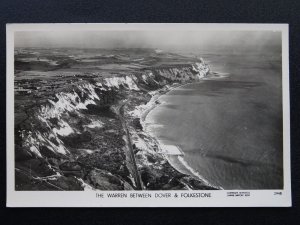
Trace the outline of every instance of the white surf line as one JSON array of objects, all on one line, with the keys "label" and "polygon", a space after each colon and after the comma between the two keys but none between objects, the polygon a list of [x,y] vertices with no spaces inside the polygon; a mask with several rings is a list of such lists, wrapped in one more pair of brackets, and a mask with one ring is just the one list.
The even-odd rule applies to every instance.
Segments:
[{"label": "white surf line", "polygon": [[[184,159],[184,153],[181,149],[181,148],[175,145],[169,145],[163,144],[159,141],[158,141],[163,154],[174,156],[178,156],[177,157],[179,161],[190,173],[198,178],[206,185],[212,187],[216,187],[216,186],[213,185],[209,182],[202,176],[196,171],[191,167],[188,164]],[[223,189],[221,187],[217,187],[217,188]],[[174,168],[176,168],[175,166]]]},{"label": "white surf line", "polygon": [[[206,184],[205,185],[212,187],[216,187],[214,185],[210,184],[207,180],[191,167],[190,167],[186,161],[185,161],[183,156],[177,156],[178,160],[181,162],[183,166],[185,166],[188,171],[192,174],[197,177],[202,181]],[[223,189],[222,187],[218,187],[218,188]]]}]

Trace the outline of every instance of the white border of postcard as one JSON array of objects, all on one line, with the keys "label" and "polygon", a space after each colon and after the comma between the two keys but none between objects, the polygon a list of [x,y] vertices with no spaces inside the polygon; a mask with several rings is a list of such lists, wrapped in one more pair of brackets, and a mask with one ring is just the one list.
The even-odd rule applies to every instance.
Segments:
[{"label": "white border of postcard", "polygon": [[[291,188],[290,165],[290,123],[289,100],[289,63],[288,40],[288,24],[8,24],[6,28],[7,46],[7,102],[6,106],[7,124],[7,207],[282,207],[286,207],[291,206]],[[284,178],[284,186],[283,190],[220,190],[206,191],[202,190],[188,191],[118,191],[118,193],[127,194],[122,197],[112,198],[107,197],[109,193],[117,193],[114,191],[15,191],[15,183],[14,142],[14,32],[19,31],[43,31],[50,30],[54,31],[65,30],[158,30],[181,30],[255,30],[282,31],[282,89],[283,114]],[[160,195],[170,193],[171,197],[165,198]],[[187,197],[187,193],[189,194],[194,193],[194,197]],[[144,193],[143,197],[137,195]]]}]

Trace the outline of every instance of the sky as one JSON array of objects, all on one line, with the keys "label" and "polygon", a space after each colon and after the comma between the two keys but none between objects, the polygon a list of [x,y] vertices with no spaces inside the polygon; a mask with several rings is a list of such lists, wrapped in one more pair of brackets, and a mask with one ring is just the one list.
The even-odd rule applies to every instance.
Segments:
[{"label": "sky", "polygon": [[123,31],[104,31],[99,31],[22,31],[15,32],[15,47],[45,47],[66,48],[70,47],[75,48],[159,48],[165,50],[200,50],[221,49],[260,50],[271,49],[276,50],[281,49],[281,32],[265,31],[207,31],[203,30],[199,31],[191,30],[192,31],[172,30],[165,31],[161,30],[153,31],[146,30],[130,31],[131,30]]}]

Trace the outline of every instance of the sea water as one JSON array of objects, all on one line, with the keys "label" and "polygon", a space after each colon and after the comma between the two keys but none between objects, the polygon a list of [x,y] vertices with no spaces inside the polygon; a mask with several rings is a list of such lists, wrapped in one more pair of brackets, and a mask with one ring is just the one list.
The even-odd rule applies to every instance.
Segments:
[{"label": "sea water", "polygon": [[211,54],[203,56],[208,62],[212,70],[219,73],[210,76],[200,82],[185,85],[175,89],[160,97],[162,104],[151,111],[146,118],[146,129],[164,145],[178,146],[184,154],[180,155],[168,155],[169,160],[174,167],[180,171],[200,178],[213,185],[219,186],[225,189],[279,189],[283,187],[283,165],[281,79],[282,79],[280,55],[224,55]]}]

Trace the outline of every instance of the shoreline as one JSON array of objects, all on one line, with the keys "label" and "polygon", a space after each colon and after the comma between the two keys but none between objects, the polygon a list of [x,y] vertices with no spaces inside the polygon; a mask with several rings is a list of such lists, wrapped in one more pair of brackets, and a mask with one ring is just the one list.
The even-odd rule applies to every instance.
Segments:
[{"label": "shoreline", "polygon": [[[166,86],[159,90],[155,91],[156,93],[154,94],[146,105],[146,107],[149,103],[149,105],[141,114],[139,118],[141,124],[143,128],[143,132],[154,141],[156,142],[160,153],[164,156],[162,157],[167,160],[171,167],[180,173],[194,178],[200,181],[204,184],[210,187],[218,189],[224,189],[222,187],[216,186],[210,183],[191,167],[188,164],[184,159],[184,154],[184,153],[181,149],[177,149],[183,153],[182,155],[176,155],[168,154],[164,151],[162,149],[162,144],[159,139],[146,130],[146,126],[147,126],[145,122],[146,118],[150,112],[163,103],[160,102],[158,103],[155,102],[162,96],[165,95],[176,88],[182,87],[191,84],[197,83],[203,80],[204,76],[200,81],[194,82],[190,82],[183,84],[176,83],[176,84],[171,85],[166,89],[168,90],[161,90],[165,88],[166,88]],[[177,156],[177,160],[179,161],[180,165],[176,165],[176,162],[172,162],[171,157],[174,157]],[[188,170],[188,173],[184,172],[180,168],[180,166],[184,167],[187,172]]]},{"label": "shoreline", "polygon": [[[143,123],[142,125],[143,125],[147,116],[153,109],[162,104],[160,103],[162,102],[156,103],[156,102],[160,97],[166,94],[174,89],[188,84],[189,83],[183,84],[176,83],[176,84],[171,85],[168,87],[163,87],[163,88],[153,92],[158,92],[153,95],[152,96],[150,100],[146,105],[151,104],[148,108],[143,111],[140,120],[141,118],[141,123]],[[162,90],[165,88],[166,88],[166,90]],[[159,92],[163,91],[162,92],[162,93]]]},{"label": "shoreline", "polygon": [[[194,82],[187,82],[183,84],[178,83],[170,84],[172,85],[167,85],[160,89],[152,92],[156,92],[157,93],[153,94],[151,98],[147,104],[152,103],[152,105],[148,108],[143,111],[140,118],[142,123],[143,122],[144,122],[147,116],[153,109],[161,104],[162,103],[155,103],[160,97],[168,93],[176,88],[182,87],[187,85],[192,84],[198,83],[204,80],[209,77],[209,78],[220,79],[218,78],[223,78],[228,76],[228,73],[212,72],[211,70],[209,73],[198,81]],[[163,89],[167,88],[167,90],[163,90]],[[162,91],[164,93],[158,93]],[[149,91],[148,93],[151,95]]]}]

